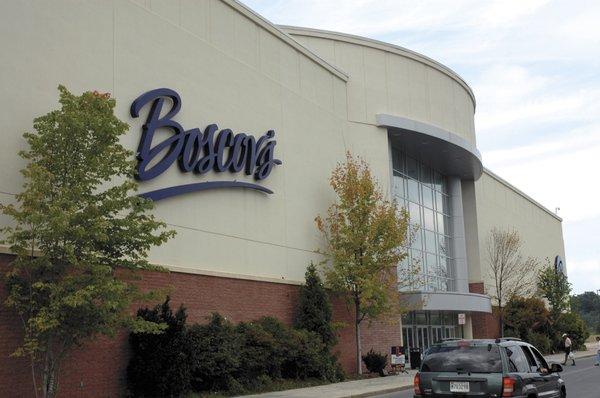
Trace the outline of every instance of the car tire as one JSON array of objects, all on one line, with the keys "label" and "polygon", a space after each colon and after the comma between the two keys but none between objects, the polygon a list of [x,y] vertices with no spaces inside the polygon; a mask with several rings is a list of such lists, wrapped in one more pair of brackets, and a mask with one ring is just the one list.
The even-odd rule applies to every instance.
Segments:
[{"label": "car tire", "polygon": [[562,387],[560,394],[560,398],[565,398],[567,397],[566,390],[563,388]]}]

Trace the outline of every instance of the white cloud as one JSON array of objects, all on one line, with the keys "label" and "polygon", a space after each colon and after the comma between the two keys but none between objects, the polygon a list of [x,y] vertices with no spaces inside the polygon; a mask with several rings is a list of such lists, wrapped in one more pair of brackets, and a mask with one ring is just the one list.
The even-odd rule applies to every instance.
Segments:
[{"label": "white cloud", "polygon": [[573,293],[580,294],[586,291],[592,291],[596,292],[600,287],[600,260],[586,260],[584,261],[572,261],[568,263],[567,270],[569,280],[573,286]]}]

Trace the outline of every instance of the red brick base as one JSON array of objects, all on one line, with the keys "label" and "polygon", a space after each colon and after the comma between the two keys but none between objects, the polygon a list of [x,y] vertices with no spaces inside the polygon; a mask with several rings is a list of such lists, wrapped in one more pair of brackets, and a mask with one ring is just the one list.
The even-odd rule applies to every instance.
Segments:
[{"label": "red brick base", "polygon": [[[210,313],[218,312],[233,322],[252,320],[266,315],[275,316],[287,324],[292,324],[298,298],[298,286],[284,284],[180,273],[147,273],[142,274],[141,287],[152,289],[167,286],[171,287],[171,300],[173,307],[183,303],[187,309],[189,322],[203,322]],[[101,337],[72,353],[64,362],[60,375],[60,397],[112,397],[123,396],[126,388],[125,371],[129,356],[127,334],[124,330],[113,339]],[[29,397],[34,396],[30,365],[26,359],[9,357],[21,341],[21,325],[17,317],[4,307],[0,307],[0,397]],[[343,300],[333,298],[334,322],[342,322],[346,325],[339,330],[339,342],[335,349],[339,354],[339,361],[347,373],[356,373],[355,336],[353,324],[354,313]],[[400,345],[401,329],[398,321],[389,322],[375,322],[370,325],[365,320],[362,325],[362,346],[365,353],[370,349],[388,354],[391,346]],[[0,254],[0,272],[4,273],[13,256]],[[6,292],[0,283],[0,301],[4,301]]]},{"label": "red brick base", "polygon": [[[495,338],[500,337],[499,319],[497,315],[497,308],[493,307],[491,314],[485,313],[472,313],[472,322],[473,338]],[[469,283],[469,289],[471,293],[485,294],[483,281],[478,283]]]}]

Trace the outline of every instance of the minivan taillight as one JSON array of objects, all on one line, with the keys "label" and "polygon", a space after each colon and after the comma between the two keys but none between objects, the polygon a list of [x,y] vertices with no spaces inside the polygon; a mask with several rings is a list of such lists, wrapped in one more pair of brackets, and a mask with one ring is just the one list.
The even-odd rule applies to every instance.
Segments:
[{"label": "minivan taillight", "polygon": [[502,397],[512,397],[514,396],[516,380],[510,377],[506,376],[504,377],[503,378],[503,382]]},{"label": "minivan taillight", "polygon": [[415,374],[414,381],[414,394],[417,395],[421,395],[420,384],[420,375],[418,372]]}]

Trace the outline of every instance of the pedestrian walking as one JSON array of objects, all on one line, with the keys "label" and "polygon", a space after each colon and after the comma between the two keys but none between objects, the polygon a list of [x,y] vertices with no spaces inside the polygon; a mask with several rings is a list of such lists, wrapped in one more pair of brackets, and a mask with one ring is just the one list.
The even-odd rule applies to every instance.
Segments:
[{"label": "pedestrian walking", "polygon": [[600,366],[600,336],[596,336],[596,340],[597,356],[597,361],[595,365],[596,366]]},{"label": "pedestrian walking", "polygon": [[572,364],[573,366],[577,365],[575,363],[574,356],[571,351],[572,343],[572,342],[568,335],[566,333],[562,335],[563,340],[564,338],[565,355],[565,359],[563,363],[566,367],[567,362],[569,358],[572,360]]}]

